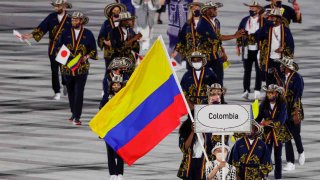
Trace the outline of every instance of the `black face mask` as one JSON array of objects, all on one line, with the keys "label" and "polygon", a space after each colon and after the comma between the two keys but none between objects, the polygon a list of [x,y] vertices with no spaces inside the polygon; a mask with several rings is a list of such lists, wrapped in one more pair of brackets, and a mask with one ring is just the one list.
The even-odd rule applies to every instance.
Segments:
[{"label": "black face mask", "polygon": [[257,13],[255,11],[251,10],[250,9],[249,13],[251,17],[255,16]]},{"label": "black face mask", "polygon": [[276,7],[280,8],[282,5],[282,1],[277,1],[275,5]]},{"label": "black face mask", "polygon": [[193,11],[194,18],[195,17],[199,17],[201,13],[200,14],[200,10],[197,10]]},{"label": "black face mask", "polygon": [[274,26],[274,21],[268,20],[265,21],[266,26]]},{"label": "black face mask", "polygon": [[113,17],[117,19],[118,17],[119,19],[119,14],[113,14]]},{"label": "black face mask", "polygon": [[212,102],[212,104],[219,104],[221,103],[217,101],[213,101],[215,102]]}]

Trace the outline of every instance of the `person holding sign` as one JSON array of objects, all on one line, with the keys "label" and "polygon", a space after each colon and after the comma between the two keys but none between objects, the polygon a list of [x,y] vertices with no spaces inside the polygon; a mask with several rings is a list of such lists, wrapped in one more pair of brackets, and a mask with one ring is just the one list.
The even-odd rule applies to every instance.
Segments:
[{"label": "person holding sign", "polygon": [[263,128],[257,122],[253,120],[252,123],[252,128],[251,133],[246,135],[237,141],[236,142],[232,149],[232,156],[230,156],[229,162],[236,167],[237,171],[237,175],[238,179],[249,179],[256,180],[267,179],[268,175],[272,171],[272,166],[269,152],[265,143],[265,142],[260,139],[263,133]]},{"label": "person holding sign", "polygon": [[[21,39],[26,40],[32,38],[39,42],[46,33],[49,32],[49,50],[48,54],[49,54],[51,68],[52,76],[52,88],[55,94],[52,98],[54,100],[59,100],[61,95],[60,93],[59,70],[60,65],[56,60],[56,55],[54,51],[53,51],[56,43],[58,40],[60,35],[66,30],[71,29],[71,19],[67,13],[66,9],[71,9],[73,5],[65,0],[57,0],[51,4],[54,8],[55,12],[50,14],[42,21],[38,27],[33,30],[31,34],[23,34]],[[66,96],[66,92],[67,93],[64,79],[62,77],[62,84],[64,85],[63,92]]]},{"label": "person holding sign", "polygon": [[[108,162],[108,167],[110,176],[110,180],[123,180],[124,168],[124,162],[123,160],[111,146],[105,141],[104,141],[106,145],[107,150]],[[108,100],[109,100],[113,97],[126,85],[127,79],[125,80],[123,76],[113,76],[111,79],[109,89],[109,93]],[[112,65],[112,61],[111,64],[109,65]]]},{"label": "person holding sign", "polygon": [[275,84],[271,84],[267,87],[263,85],[263,90],[265,90],[267,95],[266,99],[260,104],[259,110],[259,114],[256,120],[260,125],[264,127],[264,131],[263,138],[267,146],[269,152],[271,157],[272,150],[274,146],[275,171],[275,179],[281,179],[282,173],[282,144],[292,139],[292,136],[286,127],[285,122],[287,118],[287,110],[285,101],[283,97],[284,89]]},{"label": "person holding sign", "polygon": [[103,91],[104,89],[104,94],[100,102],[100,104],[99,109],[103,108],[104,105],[108,102],[110,98],[109,98],[111,91],[110,86],[113,78],[116,77],[121,77],[125,82],[129,80],[129,75],[127,74],[127,70],[132,68],[133,65],[130,59],[125,57],[117,57],[112,60],[107,69],[108,72],[106,76],[106,82],[104,82]]},{"label": "person holding sign", "polygon": [[219,180],[223,179],[223,175],[225,180],[235,180],[237,179],[236,172],[236,168],[232,165],[228,164],[226,161],[226,159],[230,150],[229,146],[225,145],[224,148],[225,149],[222,149],[223,147],[221,142],[218,142],[214,147],[212,150],[212,153],[215,158],[215,160],[211,162],[213,166],[213,168],[208,168],[206,171],[207,179],[210,180]]},{"label": "person holding sign", "polygon": [[94,37],[91,31],[83,27],[83,26],[89,22],[89,18],[80,12],[74,12],[72,16],[72,28],[68,30],[64,31],[55,47],[59,48],[64,44],[71,52],[69,59],[66,65],[63,65],[61,69],[63,76],[66,80],[66,82],[68,93],[69,103],[72,115],[68,120],[71,121],[76,125],[81,125],[80,117],[81,117],[83,101],[84,90],[89,70],[89,58],[97,60],[97,51],[96,42]]},{"label": "person holding sign", "polygon": [[[194,126],[190,117],[185,121],[184,121],[179,130],[179,147],[183,154],[183,156],[179,170],[177,176],[184,180],[206,180],[205,171],[205,158],[201,146],[203,146],[207,153],[213,146],[210,140],[211,134],[203,133],[198,137],[194,131]],[[200,136],[202,142],[206,144],[201,144],[198,138]]]},{"label": "person holding sign", "polygon": [[[227,104],[224,100],[224,95],[226,92],[226,88],[223,88],[220,84],[216,83],[215,83],[208,87],[207,91],[208,99],[208,103],[209,105],[216,104]],[[214,146],[217,143],[222,141],[221,137],[223,136],[220,135],[212,135],[211,138]],[[228,144],[229,136],[227,135],[225,136],[225,140],[226,144]]]}]

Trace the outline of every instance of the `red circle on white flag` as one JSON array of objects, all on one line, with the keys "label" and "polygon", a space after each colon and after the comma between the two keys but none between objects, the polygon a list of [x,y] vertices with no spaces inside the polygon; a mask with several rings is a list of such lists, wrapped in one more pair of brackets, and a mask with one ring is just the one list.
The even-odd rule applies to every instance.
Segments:
[{"label": "red circle on white flag", "polygon": [[62,50],[61,53],[61,57],[63,57],[63,58],[67,56],[68,54],[68,52],[66,50]]}]

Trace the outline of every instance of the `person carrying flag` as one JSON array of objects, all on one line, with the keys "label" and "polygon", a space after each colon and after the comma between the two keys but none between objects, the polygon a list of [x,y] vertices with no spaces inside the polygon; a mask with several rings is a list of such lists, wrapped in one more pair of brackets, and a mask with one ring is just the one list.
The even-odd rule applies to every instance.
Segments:
[{"label": "person carrying flag", "polygon": [[104,82],[104,87],[103,85],[104,93],[104,94],[101,100],[99,109],[100,109],[107,103],[110,98],[109,97],[111,92],[110,88],[113,77],[117,77],[115,76],[122,77],[123,81],[127,81],[129,79],[129,75],[126,73],[128,69],[131,69],[133,65],[130,59],[125,57],[117,57],[112,60],[107,69],[108,73],[106,76],[106,82]]},{"label": "person carrying flag", "polygon": [[96,42],[94,37],[91,31],[83,27],[83,26],[89,22],[89,18],[80,12],[74,12],[72,16],[72,28],[68,30],[64,31],[55,47],[60,48],[64,44],[71,52],[71,54],[67,63],[67,64],[62,66],[61,71],[66,81],[67,88],[68,92],[69,103],[72,115],[68,120],[71,121],[76,125],[81,125],[80,117],[81,117],[83,101],[84,90],[89,70],[89,58],[97,60],[97,51]]},{"label": "person carrying flag", "polygon": [[[111,146],[106,142],[105,142],[107,150],[108,162],[108,167],[110,176],[110,180],[123,180],[124,165],[124,161],[123,160]],[[109,100],[117,94],[125,85],[127,81],[127,80],[125,76],[116,75],[112,77],[111,77],[110,81],[109,92],[108,100]],[[120,61],[121,59],[120,57],[119,59],[115,59],[115,61]],[[110,64],[111,65],[112,65],[112,63]],[[114,64],[115,66],[115,63],[113,63]]]},{"label": "person carrying flag", "polygon": [[[38,43],[46,33],[49,32],[49,42],[48,53],[50,61],[52,77],[52,88],[55,94],[52,98],[54,100],[60,100],[60,95],[61,97],[60,91],[59,72],[59,68],[60,64],[55,60],[56,56],[54,50],[55,45],[58,40],[60,35],[66,30],[71,29],[71,19],[67,13],[66,9],[71,9],[73,5],[65,0],[57,0],[51,3],[54,8],[55,12],[50,14],[42,21],[38,27],[33,30],[31,34],[23,34],[21,39],[27,39],[34,38]],[[66,95],[67,91],[63,77],[62,79],[62,84],[64,85],[63,90],[64,95]]]}]

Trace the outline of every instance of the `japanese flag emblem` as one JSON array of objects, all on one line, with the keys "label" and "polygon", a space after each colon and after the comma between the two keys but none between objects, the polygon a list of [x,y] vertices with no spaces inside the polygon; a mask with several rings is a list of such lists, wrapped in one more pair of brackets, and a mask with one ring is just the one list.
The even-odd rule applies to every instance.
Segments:
[{"label": "japanese flag emblem", "polygon": [[64,44],[60,49],[56,57],[56,61],[60,63],[61,64],[65,65],[70,55],[70,51]]}]

